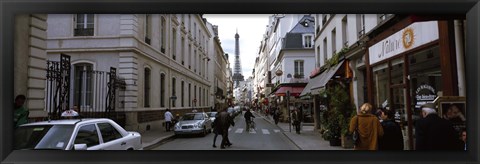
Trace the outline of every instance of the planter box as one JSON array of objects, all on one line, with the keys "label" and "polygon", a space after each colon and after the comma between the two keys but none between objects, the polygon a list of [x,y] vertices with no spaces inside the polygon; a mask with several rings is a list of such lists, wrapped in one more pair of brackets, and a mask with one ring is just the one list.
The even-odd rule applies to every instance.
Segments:
[{"label": "planter box", "polygon": [[342,135],[341,140],[341,146],[344,148],[354,148],[354,143],[351,135]]},{"label": "planter box", "polygon": [[337,138],[338,139],[333,139],[329,140],[330,144],[330,146],[341,146],[341,139]]}]

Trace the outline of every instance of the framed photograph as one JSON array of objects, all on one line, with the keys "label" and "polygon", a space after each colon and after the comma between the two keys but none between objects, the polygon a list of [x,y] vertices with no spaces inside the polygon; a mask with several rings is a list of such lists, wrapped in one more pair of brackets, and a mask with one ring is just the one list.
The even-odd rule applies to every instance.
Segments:
[{"label": "framed photograph", "polygon": [[434,101],[438,104],[438,113],[441,118],[451,121],[451,122],[457,131],[459,131],[465,127],[467,115],[466,104],[465,97],[461,97],[452,96],[448,97],[440,97],[438,101]]}]

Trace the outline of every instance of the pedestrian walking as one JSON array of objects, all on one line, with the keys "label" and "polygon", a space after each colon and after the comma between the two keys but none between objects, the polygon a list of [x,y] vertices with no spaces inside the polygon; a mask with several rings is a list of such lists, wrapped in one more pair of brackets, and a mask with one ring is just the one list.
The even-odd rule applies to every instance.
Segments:
[{"label": "pedestrian walking", "polygon": [[297,134],[300,134],[300,115],[298,111],[298,109],[295,109],[293,113],[292,114],[293,126],[294,124],[295,129]]},{"label": "pedestrian walking", "polygon": [[220,147],[221,149],[225,149],[225,146],[231,146],[232,144],[228,138],[228,128],[231,126],[229,125],[234,126],[234,122],[232,117],[230,116],[226,110],[227,109],[223,109],[219,114],[218,112],[219,117],[215,119],[217,120],[218,119],[217,125],[216,125],[219,129],[222,136],[222,141]]},{"label": "pedestrian walking", "polygon": [[166,131],[168,132],[172,126],[172,120],[174,119],[173,116],[168,108],[167,107],[165,114],[164,113],[165,121]]},{"label": "pedestrian walking", "polygon": [[281,113],[279,109],[278,108],[277,106],[275,109],[274,115],[274,119],[276,126],[278,124]]},{"label": "pedestrian walking", "polygon": [[447,120],[440,118],[438,115],[434,104],[428,103],[421,106],[422,112],[422,118],[418,120],[415,125],[415,137],[416,141],[415,148],[417,150],[463,150],[464,146],[459,139],[458,132],[454,128],[451,122]]},{"label": "pedestrian walking", "polygon": [[354,148],[356,150],[378,150],[378,138],[383,136],[384,132],[379,120],[376,116],[372,114],[372,104],[366,103],[361,106],[360,111],[357,115],[352,118],[350,122],[349,131],[351,134],[358,126],[358,130],[359,136],[358,141]]},{"label": "pedestrian walking", "polygon": [[245,120],[246,124],[246,130],[247,132],[250,131],[250,127],[253,120],[252,119],[256,117],[251,113],[251,112],[248,108],[244,115]]},{"label": "pedestrian walking", "polygon": [[381,123],[384,133],[383,136],[379,138],[379,142],[378,149],[381,150],[403,150],[404,148],[402,131],[399,125],[394,121],[395,114],[393,110],[380,109],[377,114],[378,114],[378,117],[382,120]]},{"label": "pedestrian walking", "polygon": [[218,124],[219,124],[218,122],[219,118],[218,120],[219,115],[217,114],[215,119],[212,124],[212,127],[214,135],[213,143],[213,147],[216,148],[216,139],[217,137],[220,133],[220,129]]},{"label": "pedestrian walking", "polygon": [[23,124],[24,124],[28,123],[29,111],[24,105],[26,98],[24,95],[18,95],[15,97],[14,108],[14,127],[16,128]]}]

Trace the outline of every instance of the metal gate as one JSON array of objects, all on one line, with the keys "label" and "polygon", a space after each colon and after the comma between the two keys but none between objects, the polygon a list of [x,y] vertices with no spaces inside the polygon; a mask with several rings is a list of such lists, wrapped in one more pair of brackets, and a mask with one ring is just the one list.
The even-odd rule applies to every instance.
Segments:
[{"label": "metal gate", "polygon": [[75,108],[82,118],[109,118],[115,121],[121,125],[124,125],[124,113],[119,113],[115,111],[115,107],[118,88],[124,88],[124,82],[117,77],[116,68],[111,67],[109,72],[105,71],[99,71],[88,69],[78,69],[81,67],[74,65],[72,66],[70,62],[70,56],[61,53],[60,61],[47,61],[47,70],[46,109],[48,113],[48,119],[59,119],[62,112],[70,108]]}]

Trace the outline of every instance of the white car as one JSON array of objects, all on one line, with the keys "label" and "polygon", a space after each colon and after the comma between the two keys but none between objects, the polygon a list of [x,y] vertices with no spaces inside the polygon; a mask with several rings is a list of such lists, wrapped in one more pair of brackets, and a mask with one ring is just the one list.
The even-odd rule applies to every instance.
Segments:
[{"label": "white car", "polygon": [[137,132],[128,132],[112,120],[104,118],[93,118],[91,119],[78,119],[56,120],[38,122],[30,123],[22,125],[15,130],[15,146],[14,144],[15,149],[26,150],[35,149],[46,150],[44,149],[63,150],[142,150],[141,135]]}]

